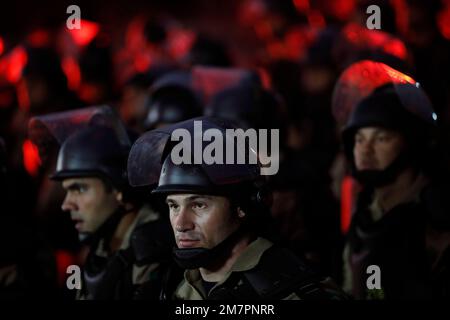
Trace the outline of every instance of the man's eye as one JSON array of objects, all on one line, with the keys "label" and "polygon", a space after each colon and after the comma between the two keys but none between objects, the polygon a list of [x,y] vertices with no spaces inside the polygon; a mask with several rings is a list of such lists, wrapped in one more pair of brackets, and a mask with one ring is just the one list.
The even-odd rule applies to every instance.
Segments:
[{"label": "man's eye", "polygon": [[193,208],[198,209],[202,209],[206,208],[206,204],[204,203],[194,203],[193,206]]},{"label": "man's eye", "polygon": [[80,192],[78,193],[83,193],[87,191],[87,187],[83,186],[80,186],[78,190]]},{"label": "man's eye", "polygon": [[174,210],[178,208],[178,205],[171,203],[168,204],[169,209]]}]

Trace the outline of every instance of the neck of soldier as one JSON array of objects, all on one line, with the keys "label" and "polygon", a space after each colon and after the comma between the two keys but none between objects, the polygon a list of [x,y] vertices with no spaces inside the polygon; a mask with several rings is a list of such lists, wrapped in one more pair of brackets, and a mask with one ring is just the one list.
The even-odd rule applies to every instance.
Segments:
[{"label": "neck of soldier", "polygon": [[122,244],[126,234],[129,228],[136,218],[138,211],[134,209],[129,211],[128,211],[124,214],[117,227],[110,241],[110,248],[111,252],[115,252],[119,250]]},{"label": "neck of soldier", "polygon": [[217,267],[209,267],[208,269],[204,268],[200,268],[200,274],[204,281],[213,282],[219,282],[224,279],[226,275],[232,267],[238,258],[252,241],[253,239],[252,235],[249,234],[242,237],[233,247],[230,254],[226,260]]},{"label": "neck of soldier", "polygon": [[377,199],[379,204],[384,213],[389,212],[393,208],[403,202],[415,180],[417,179],[418,173],[413,167],[408,167],[401,171],[396,178],[391,184],[381,187],[375,189],[374,193],[375,199]]}]

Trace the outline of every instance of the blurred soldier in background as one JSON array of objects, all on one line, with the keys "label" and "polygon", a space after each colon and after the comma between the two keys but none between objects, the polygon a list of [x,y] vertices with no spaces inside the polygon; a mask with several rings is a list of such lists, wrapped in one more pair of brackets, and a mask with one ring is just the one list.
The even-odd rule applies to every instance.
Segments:
[{"label": "blurred soldier in background", "polygon": [[[127,181],[126,164],[130,143],[128,134],[119,122],[103,122],[102,118],[112,110],[105,108],[91,108],[62,114],[52,114],[32,120],[31,127],[32,132],[38,132],[37,128],[43,123],[59,139],[66,134],[58,154],[56,170],[51,179],[60,181],[67,194],[62,205],[63,210],[69,212],[78,232],[80,241],[90,248],[83,267],[83,282],[77,298],[97,300],[116,299],[136,299],[137,289],[147,291],[147,297],[158,298],[161,277],[159,275],[163,263],[166,238],[169,248],[171,241],[164,231],[166,224],[148,197],[149,190],[130,187]],[[39,137],[32,135],[39,146]],[[41,145],[44,138],[40,138]]]},{"label": "blurred soldier in background", "polygon": [[[352,173],[363,188],[358,197],[344,252],[345,279],[344,288],[358,299],[384,299],[427,298],[449,296],[448,267],[442,269],[443,260],[448,253],[449,243],[448,232],[441,223],[443,216],[439,217],[429,208],[430,196],[425,196],[430,183],[430,162],[433,152],[433,133],[435,129],[436,116],[430,102],[418,84],[408,83],[397,83],[391,82],[377,87],[374,91],[357,103],[352,112],[343,133],[343,140],[345,152],[350,162]],[[378,278],[382,281],[374,288],[368,288],[368,267],[372,265],[378,266],[381,273]]]}]

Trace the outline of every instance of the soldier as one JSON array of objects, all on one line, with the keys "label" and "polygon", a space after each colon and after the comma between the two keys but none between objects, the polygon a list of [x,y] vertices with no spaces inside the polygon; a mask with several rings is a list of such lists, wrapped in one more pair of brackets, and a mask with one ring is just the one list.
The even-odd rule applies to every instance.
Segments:
[{"label": "soldier", "polygon": [[201,115],[202,109],[202,104],[200,98],[191,85],[191,76],[190,72],[184,71],[173,71],[159,77],[150,88],[150,97],[148,105],[148,112],[144,121],[144,126],[148,129],[152,129],[183,121]]},{"label": "soldier", "polygon": [[[59,151],[55,173],[50,177],[54,180],[60,181],[67,194],[62,204],[62,210],[69,212],[78,232],[80,241],[89,247],[89,252],[83,267],[83,285],[77,296],[78,299],[130,299],[135,297],[137,290],[145,290],[148,296],[156,298],[159,293],[160,270],[162,263],[163,240],[168,239],[170,248],[171,239],[164,236],[165,221],[160,219],[159,210],[144,198],[144,190],[134,189],[129,186],[126,175],[126,161],[129,149],[128,135],[116,127],[94,122],[94,115],[84,128],[78,128],[65,139]],[[63,125],[49,124],[52,118],[74,122],[78,121],[89,112],[96,109],[78,110],[77,118],[73,113],[50,115],[41,120],[50,128],[59,128]],[[156,242],[152,236],[158,237]]]},{"label": "soldier", "polygon": [[[430,203],[437,203],[429,196],[425,196],[430,186],[430,176],[426,170],[429,166],[436,116],[429,101],[418,84],[406,83],[396,83],[392,82],[380,86],[356,105],[343,132],[344,148],[352,169],[353,176],[359,181],[363,188],[357,199],[355,212],[353,216],[344,253],[344,288],[358,299],[396,299],[441,297],[448,294],[448,260],[450,239],[442,221],[448,223],[448,218],[443,219],[430,209]],[[370,282],[369,266],[375,266],[378,270]]]},{"label": "soldier", "polygon": [[[184,270],[184,279],[178,281],[169,273],[161,298],[166,299],[201,300],[228,299],[335,299],[343,297],[328,278],[320,277],[291,252],[274,244],[276,237],[270,226],[270,213],[267,206],[270,201],[270,194],[264,187],[257,164],[174,164],[171,154],[173,144],[169,141],[172,132],[176,129],[186,129],[192,134],[195,120],[201,121],[204,129],[217,129],[225,135],[225,128],[233,128],[222,121],[203,117],[149,132],[136,141],[130,153],[128,165],[130,184],[135,185],[151,184],[158,176],[153,174],[159,167],[161,172],[158,186],[153,192],[162,196],[169,206],[170,220],[177,246],[173,250],[174,261]],[[235,154],[243,151],[235,148]]]}]

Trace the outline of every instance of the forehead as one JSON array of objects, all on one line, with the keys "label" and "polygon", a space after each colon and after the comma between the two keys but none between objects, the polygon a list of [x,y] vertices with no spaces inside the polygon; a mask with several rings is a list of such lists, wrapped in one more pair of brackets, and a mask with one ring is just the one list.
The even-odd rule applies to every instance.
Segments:
[{"label": "forehead", "polygon": [[171,201],[180,203],[184,202],[193,201],[197,201],[199,200],[217,202],[222,202],[226,201],[226,198],[224,197],[208,195],[190,194],[173,194],[167,196],[166,201]]},{"label": "forehead", "polygon": [[362,135],[366,135],[385,134],[401,134],[396,131],[391,129],[375,126],[373,127],[365,127],[359,128],[356,132],[356,134]]},{"label": "forehead", "polygon": [[80,177],[78,178],[72,178],[64,179],[62,182],[62,186],[65,188],[75,184],[85,185],[94,186],[101,185],[101,181],[99,178],[93,177]]}]

